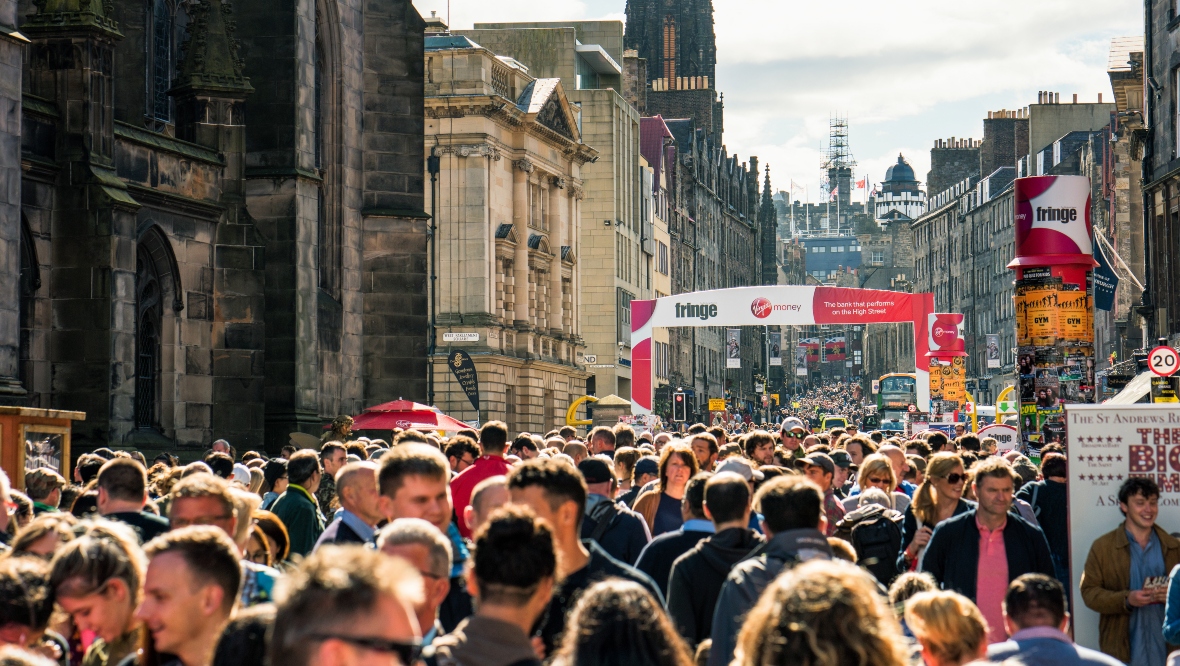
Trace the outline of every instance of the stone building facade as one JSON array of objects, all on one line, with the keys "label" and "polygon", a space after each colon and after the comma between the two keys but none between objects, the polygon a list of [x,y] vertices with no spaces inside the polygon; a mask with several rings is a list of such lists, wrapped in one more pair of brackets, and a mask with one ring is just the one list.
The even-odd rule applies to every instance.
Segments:
[{"label": "stone building facade", "polygon": [[74,425],[74,455],[99,446],[201,451],[216,437],[277,452],[293,430],[315,433],[333,416],[401,395],[425,398],[425,219],[422,182],[422,20],[408,0],[383,0],[363,6],[354,0],[151,2],[5,2],[1,21],[29,37],[22,66],[11,39],[0,46],[8,116],[0,175],[8,179],[5,215],[0,221],[1,283],[0,320],[16,306],[19,326],[1,326],[0,375],[17,375],[21,389],[0,378],[10,397],[33,406],[86,411],[87,419]]},{"label": "stone building facade", "polygon": [[[438,277],[435,294],[438,326],[432,362],[436,403],[444,412],[470,421],[501,417],[512,431],[544,432],[562,425],[569,402],[584,394],[587,374],[578,363],[582,352],[580,307],[581,303],[580,205],[585,196],[582,167],[599,155],[580,140],[578,110],[571,104],[559,78],[535,78],[464,36],[428,36],[426,46],[425,146],[439,161],[438,183],[427,199],[437,196]],[[477,414],[445,362],[451,348],[462,348],[472,355],[480,380],[481,410]],[[443,335],[450,332],[479,334],[476,342],[447,342]]]}]

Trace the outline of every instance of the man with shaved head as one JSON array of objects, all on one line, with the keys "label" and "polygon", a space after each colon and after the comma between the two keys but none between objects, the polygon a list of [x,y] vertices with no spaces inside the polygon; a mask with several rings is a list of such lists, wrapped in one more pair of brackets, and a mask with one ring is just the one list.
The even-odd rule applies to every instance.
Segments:
[{"label": "man with shaved head", "polygon": [[334,520],[327,527],[317,542],[316,548],[329,544],[367,543],[372,542],[375,536],[376,526],[383,518],[378,508],[379,493],[377,480],[378,464],[368,461],[348,463],[338,471],[335,480],[336,491],[341,508]]},{"label": "man with shaved head", "polygon": [[510,496],[507,486],[507,476],[496,476],[484,480],[476,485],[471,497],[471,503],[464,511],[462,519],[469,531],[473,534],[486,522],[494,510],[510,502]]}]

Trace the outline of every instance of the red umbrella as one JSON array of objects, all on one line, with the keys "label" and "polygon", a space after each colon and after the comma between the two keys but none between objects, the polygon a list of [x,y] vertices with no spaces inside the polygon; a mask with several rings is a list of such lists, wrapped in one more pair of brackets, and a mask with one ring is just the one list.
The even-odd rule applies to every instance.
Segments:
[{"label": "red umbrella", "polygon": [[471,426],[422,404],[400,399],[368,408],[354,418],[353,430],[391,430],[395,428],[408,429],[414,428],[432,430],[457,431]]}]

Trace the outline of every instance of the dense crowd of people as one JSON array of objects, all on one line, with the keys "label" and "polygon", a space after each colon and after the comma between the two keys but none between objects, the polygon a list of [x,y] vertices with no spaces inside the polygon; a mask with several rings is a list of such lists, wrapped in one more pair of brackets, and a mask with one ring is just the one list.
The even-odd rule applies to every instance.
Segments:
[{"label": "dense crowd of people", "polygon": [[785,402],[782,406],[788,416],[798,417],[810,426],[818,426],[820,418],[826,415],[837,415],[847,417],[850,423],[860,423],[864,418],[866,411],[862,398],[860,385],[856,382],[839,382],[829,380],[817,385],[809,386],[807,390],[800,394],[786,397]]},{"label": "dense crowd of people", "polygon": [[[344,421],[318,449],[287,447],[275,458],[218,440],[199,462],[102,448],[80,456],[67,479],[49,468],[27,471],[21,493],[0,475],[0,665],[167,666],[424,664],[451,666],[516,666],[845,664],[954,666],[978,660],[1016,664],[1165,664],[1171,644],[1180,643],[1180,542],[1155,524],[1160,489],[1148,478],[1128,478],[1116,497],[1127,519],[1095,543],[1084,566],[1079,599],[1070,599],[1065,485],[1068,462],[1061,445],[1046,446],[1038,465],[1015,452],[997,456],[994,440],[929,432],[908,440],[841,427],[822,432],[791,416],[777,430],[737,433],[696,423],[682,432],[636,433],[630,426],[596,427],[583,438],[572,428],[514,436],[498,421],[449,435],[396,430],[389,442],[352,436]],[[1070,638],[1069,608],[1079,602],[1101,614],[1101,653],[1081,647]],[[850,395],[834,385],[818,406],[851,416]]]}]

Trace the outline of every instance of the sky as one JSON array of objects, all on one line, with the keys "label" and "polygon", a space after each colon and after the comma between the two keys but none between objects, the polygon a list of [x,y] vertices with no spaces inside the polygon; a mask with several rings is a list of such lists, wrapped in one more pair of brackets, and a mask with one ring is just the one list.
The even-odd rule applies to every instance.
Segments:
[{"label": "sky", "polygon": [[[725,142],[731,155],[756,156],[771,167],[772,188],[785,191],[792,182],[808,189],[810,201],[818,201],[831,116],[848,117],[850,150],[857,163],[854,178],[879,183],[901,152],[923,182],[929,167],[929,150],[937,138],[982,138],[982,121],[989,111],[1021,108],[1036,101],[1038,90],[1058,91],[1063,102],[1078,94],[1079,101],[1114,101],[1105,67],[1111,37],[1143,34],[1142,0],[993,0],[985,4],[949,0],[843,0],[843,4],[774,0],[713,0],[718,47],[717,87],[725,96]],[[624,20],[625,0],[450,0],[451,27],[461,29],[486,21]],[[448,0],[413,0],[423,16],[434,10],[445,17]]]}]

